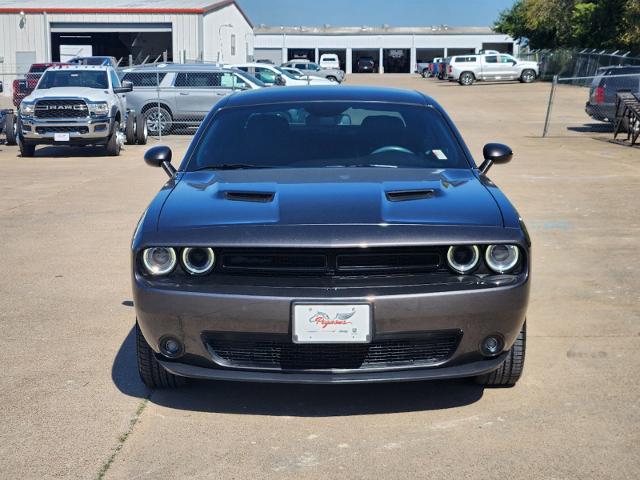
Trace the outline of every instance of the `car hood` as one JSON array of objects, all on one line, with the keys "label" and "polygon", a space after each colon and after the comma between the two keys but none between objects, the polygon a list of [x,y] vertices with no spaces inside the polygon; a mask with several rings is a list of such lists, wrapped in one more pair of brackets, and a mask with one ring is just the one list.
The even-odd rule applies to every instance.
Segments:
[{"label": "car hood", "polygon": [[105,101],[105,97],[108,95],[108,91],[99,89],[74,87],[57,87],[59,88],[41,89],[36,89],[24,100],[28,102],[33,101],[43,98],[82,98],[91,101]]},{"label": "car hood", "polygon": [[190,172],[182,174],[161,210],[158,221],[158,230],[238,225],[379,225],[389,224],[502,226],[502,215],[493,197],[471,170],[360,168],[304,168],[300,169],[268,169]]}]

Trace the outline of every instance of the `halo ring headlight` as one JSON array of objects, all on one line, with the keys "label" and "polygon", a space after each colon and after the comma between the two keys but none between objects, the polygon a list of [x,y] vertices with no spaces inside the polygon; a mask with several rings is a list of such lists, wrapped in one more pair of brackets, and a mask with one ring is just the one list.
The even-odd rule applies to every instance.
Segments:
[{"label": "halo ring headlight", "polygon": [[177,257],[174,249],[170,247],[151,247],[144,250],[142,257],[143,263],[149,274],[156,276],[165,275],[171,272],[176,267]]},{"label": "halo ring headlight", "polygon": [[187,272],[192,275],[204,275],[208,273],[213,269],[215,262],[215,254],[211,248],[199,247],[187,247],[182,250],[181,259],[182,257],[182,264]]},{"label": "halo ring headlight", "polygon": [[462,274],[470,273],[478,264],[480,259],[480,253],[479,248],[475,245],[466,245],[462,246],[450,246],[447,253],[447,262],[450,268],[456,272]]},{"label": "halo ring headlight", "polygon": [[520,256],[518,247],[514,245],[506,245],[502,244],[500,245],[489,245],[486,250],[485,255],[485,260],[489,268],[495,272],[501,274],[506,273],[513,269],[517,264]]}]

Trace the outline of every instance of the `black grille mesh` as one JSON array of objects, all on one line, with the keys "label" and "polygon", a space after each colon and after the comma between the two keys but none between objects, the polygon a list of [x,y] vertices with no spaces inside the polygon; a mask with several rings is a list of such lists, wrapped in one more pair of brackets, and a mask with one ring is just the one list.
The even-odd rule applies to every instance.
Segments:
[{"label": "black grille mesh", "polygon": [[36,103],[35,110],[35,116],[38,118],[82,118],[88,116],[88,108],[86,104],[83,100],[41,100]]},{"label": "black grille mesh", "polygon": [[298,344],[274,340],[248,340],[211,337],[207,339],[207,345],[215,360],[226,366],[241,368],[259,368],[277,370],[324,370],[339,369],[362,370],[390,367],[425,366],[439,363],[452,356],[460,341],[461,333],[457,332],[436,333],[411,339],[400,339],[375,341],[369,344]]}]

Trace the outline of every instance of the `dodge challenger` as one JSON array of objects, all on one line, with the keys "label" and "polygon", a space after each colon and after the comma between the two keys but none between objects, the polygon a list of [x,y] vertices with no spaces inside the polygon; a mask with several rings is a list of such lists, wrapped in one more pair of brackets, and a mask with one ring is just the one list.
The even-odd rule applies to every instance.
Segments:
[{"label": "dodge challenger", "polygon": [[381,88],[317,86],[259,90],[233,94],[220,101],[203,121],[179,166],[173,166],[171,149],[159,145],[145,153],[146,164],[163,168],[169,178],[143,214],[135,230],[131,247],[133,292],[136,315],[137,356],[140,376],[147,387],[179,387],[188,378],[265,382],[342,383],[409,381],[470,377],[486,386],[512,386],[521,378],[524,362],[531,259],[530,241],[525,226],[515,208],[487,175],[492,165],[510,162],[513,152],[505,145],[490,142],[483,149],[484,160],[478,166],[447,113],[431,98],[419,92]]}]

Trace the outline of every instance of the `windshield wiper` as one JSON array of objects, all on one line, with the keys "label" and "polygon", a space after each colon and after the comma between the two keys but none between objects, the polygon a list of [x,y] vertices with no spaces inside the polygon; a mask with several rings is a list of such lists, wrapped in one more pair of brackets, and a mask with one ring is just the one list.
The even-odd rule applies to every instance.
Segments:
[{"label": "windshield wiper", "polygon": [[271,166],[259,165],[248,164],[240,163],[227,163],[225,164],[215,165],[203,167],[199,168],[193,171],[214,170],[223,170],[246,169],[259,169],[272,168]]}]

